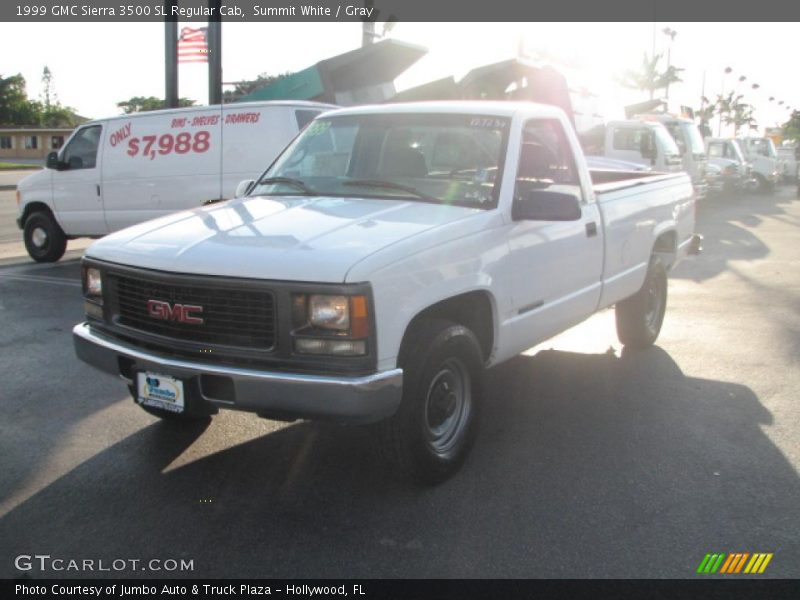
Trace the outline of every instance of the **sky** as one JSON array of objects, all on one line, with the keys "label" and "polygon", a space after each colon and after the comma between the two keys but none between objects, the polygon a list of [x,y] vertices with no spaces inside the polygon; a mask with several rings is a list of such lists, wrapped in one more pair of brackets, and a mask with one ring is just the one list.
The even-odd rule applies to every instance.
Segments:
[{"label": "sky", "polygon": [[[587,87],[600,98],[600,110],[608,119],[621,118],[623,105],[646,99],[645,93],[622,89],[615,81],[626,69],[637,69],[645,52],[652,52],[654,41],[657,53],[670,54],[671,64],[684,69],[681,74],[684,81],[670,87],[670,108],[676,110],[681,105],[699,107],[701,92],[710,98],[734,88],[755,106],[759,128],[785,123],[790,113],[786,106],[800,108],[800,81],[796,76],[797,41],[800,37],[800,24],[792,23],[396,23],[390,37],[426,47],[429,53],[395,81],[398,91],[449,75],[459,78],[475,67],[516,56],[520,48],[532,59],[563,68],[572,87]],[[41,75],[44,65],[50,67],[59,101],[87,117],[98,118],[120,114],[116,104],[133,96],[164,96],[163,24],[159,23],[0,23],[0,76],[22,73],[27,80],[29,97],[38,98],[42,92]],[[223,23],[222,40],[223,82],[252,79],[260,73],[275,74],[299,70],[325,58],[356,48],[361,42],[361,23]],[[207,103],[207,66],[203,64],[181,64],[179,72],[179,93],[203,104]],[[662,31],[666,26],[678,32],[672,43]],[[723,75],[726,67],[733,69],[731,75]],[[750,84],[756,83],[761,87],[754,91]]]}]

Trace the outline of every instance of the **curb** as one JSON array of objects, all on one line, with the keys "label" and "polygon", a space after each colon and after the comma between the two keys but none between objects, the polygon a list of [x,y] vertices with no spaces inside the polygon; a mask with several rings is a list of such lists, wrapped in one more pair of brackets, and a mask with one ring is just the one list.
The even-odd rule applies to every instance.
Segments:
[{"label": "curb", "polygon": [[15,190],[17,186],[15,185],[0,185],[0,191],[11,191]]}]

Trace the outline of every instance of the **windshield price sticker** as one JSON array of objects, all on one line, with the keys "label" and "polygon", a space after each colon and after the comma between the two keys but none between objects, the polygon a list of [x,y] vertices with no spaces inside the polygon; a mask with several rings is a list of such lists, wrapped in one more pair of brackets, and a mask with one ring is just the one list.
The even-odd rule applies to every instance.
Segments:
[{"label": "windshield price sticker", "polygon": [[316,136],[325,133],[330,128],[331,124],[329,121],[315,121],[309,125],[306,135],[309,136]]},{"label": "windshield price sticker", "polygon": [[475,117],[470,120],[470,127],[478,128],[497,129],[505,129],[507,126],[507,121],[503,119],[492,117]]}]

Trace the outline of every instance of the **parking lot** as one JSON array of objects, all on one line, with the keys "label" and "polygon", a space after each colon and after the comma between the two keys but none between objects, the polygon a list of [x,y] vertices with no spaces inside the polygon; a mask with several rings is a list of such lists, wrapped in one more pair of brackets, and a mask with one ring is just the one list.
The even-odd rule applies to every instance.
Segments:
[{"label": "parking lot", "polygon": [[[195,571],[170,576],[233,577],[623,577],[692,577],[706,552],[771,552],[775,555],[763,577],[800,577],[800,367],[800,203],[792,186],[772,194],[710,198],[699,206],[697,231],[705,236],[705,253],[684,262],[671,274],[667,315],[657,347],[641,352],[623,352],[615,336],[613,311],[604,311],[578,327],[490,371],[481,435],[462,472],[440,487],[420,489],[396,480],[375,457],[365,431],[357,428],[304,422],[289,424],[257,419],[254,415],[222,412],[207,426],[178,426],[158,421],[135,406],[122,382],[92,369],[74,357],[70,328],[83,317],[78,258],[85,241],[73,242],[65,259],[54,265],[35,265],[24,254],[14,222],[14,191],[0,191],[0,406],[0,577],[19,577],[13,559],[20,554],[45,554],[66,559],[192,559]],[[95,576],[99,573],[36,572],[32,576]],[[166,573],[127,571],[101,576],[158,576]]]}]

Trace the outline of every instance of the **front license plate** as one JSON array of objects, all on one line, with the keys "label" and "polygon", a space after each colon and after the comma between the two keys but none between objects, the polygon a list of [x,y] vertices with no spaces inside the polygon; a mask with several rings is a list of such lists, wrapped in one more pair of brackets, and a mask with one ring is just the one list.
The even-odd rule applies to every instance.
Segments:
[{"label": "front license plate", "polygon": [[173,377],[147,372],[138,372],[137,377],[137,401],[141,404],[178,413],[183,412],[185,408],[183,382]]}]

